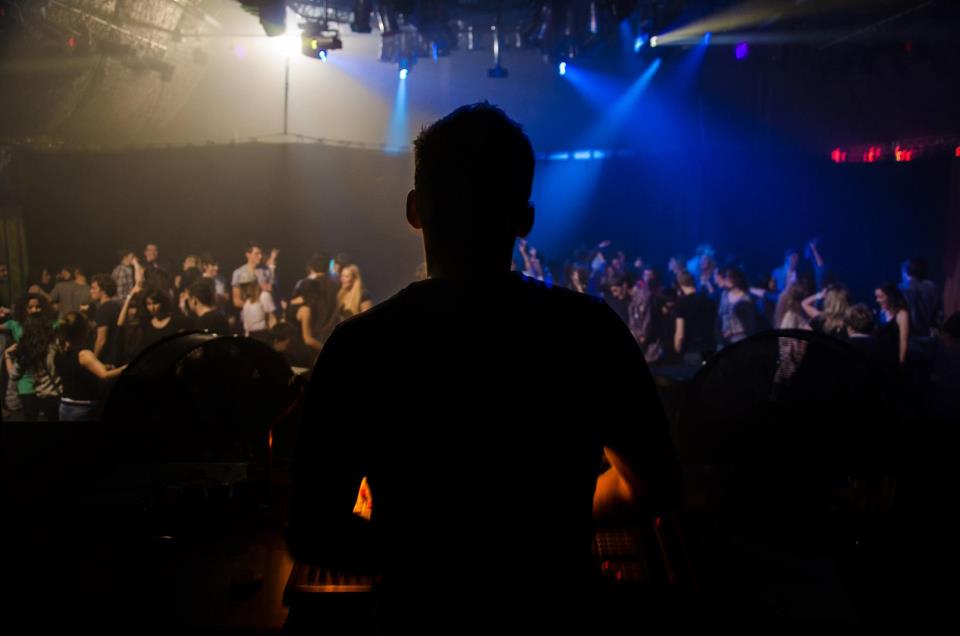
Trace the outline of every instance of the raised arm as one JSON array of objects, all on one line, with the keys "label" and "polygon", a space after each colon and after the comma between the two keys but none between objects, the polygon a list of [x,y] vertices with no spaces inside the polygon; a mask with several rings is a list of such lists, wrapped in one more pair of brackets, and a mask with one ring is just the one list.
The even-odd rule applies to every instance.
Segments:
[{"label": "raised arm", "polygon": [[816,307],[815,303],[823,299],[825,291],[821,290],[821,291],[806,298],[802,301],[802,308],[809,318],[813,319],[820,316],[824,313]]},{"label": "raised arm", "polygon": [[140,290],[140,282],[138,281],[126,298],[119,314],[117,324],[118,328],[124,326],[127,317],[130,304],[132,300]]},{"label": "raised arm", "polygon": [[683,345],[685,334],[685,325],[684,318],[678,316],[675,320],[675,325],[674,348],[677,353],[682,353]]}]

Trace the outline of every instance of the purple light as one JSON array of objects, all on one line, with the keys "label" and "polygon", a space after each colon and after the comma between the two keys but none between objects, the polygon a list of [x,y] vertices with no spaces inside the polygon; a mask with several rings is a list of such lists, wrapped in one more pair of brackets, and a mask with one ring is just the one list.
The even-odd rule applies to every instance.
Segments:
[{"label": "purple light", "polygon": [[742,42],[737,44],[735,48],[735,56],[737,60],[743,60],[748,56],[749,50],[748,44],[746,42]]}]

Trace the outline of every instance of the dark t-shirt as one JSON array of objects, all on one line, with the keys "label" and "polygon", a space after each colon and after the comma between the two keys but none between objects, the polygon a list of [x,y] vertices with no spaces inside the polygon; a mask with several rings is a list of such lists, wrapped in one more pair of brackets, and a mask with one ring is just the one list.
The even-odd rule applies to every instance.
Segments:
[{"label": "dark t-shirt", "polygon": [[708,295],[704,293],[679,296],[676,305],[676,318],[684,318],[684,352],[709,352],[715,350],[714,329],[717,313],[717,307]]},{"label": "dark t-shirt", "polygon": [[159,328],[155,327],[149,318],[142,321],[142,339],[140,343],[140,350],[142,351],[154,343],[166,337],[174,334],[185,329],[187,325],[184,317],[177,313],[174,313],[169,322],[163,327]]},{"label": "dark t-shirt", "polygon": [[96,306],[94,321],[98,330],[102,326],[107,327],[107,337],[105,345],[99,358],[104,364],[118,365],[120,355],[117,323],[122,307],[119,301],[111,299]]},{"label": "dark t-shirt", "polygon": [[215,334],[226,335],[230,335],[231,331],[229,324],[226,317],[220,312],[216,310],[205,313],[203,316],[194,317],[194,328],[208,331]]},{"label": "dark t-shirt", "polygon": [[[362,561],[375,556],[383,577],[387,611],[438,621],[453,615],[502,617],[512,611],[549,618],[557,613],[537,605],[541,592],[555,603],[580,603],[589,574],[593,496],[604,445],[623,455],[664,506],[674,504],[680,487],[665,418],[643,355],[626,326],[601,300],[511,274],[478,285],[433,279],[415,283],[367,312],[341,323],[324,346],[309,386],[295,464],[290,543],[295,558],[325,562]],[[362,476],[368,477],[374,500],[373,522],[366,527],[351,514]],[[629,402],[576,393],[583,371],[604,373],[604,396],[630,396]],[[364,527],[378,538],[371,544],[356,543]],[[516,373],[520,360],[536,372]]]}]

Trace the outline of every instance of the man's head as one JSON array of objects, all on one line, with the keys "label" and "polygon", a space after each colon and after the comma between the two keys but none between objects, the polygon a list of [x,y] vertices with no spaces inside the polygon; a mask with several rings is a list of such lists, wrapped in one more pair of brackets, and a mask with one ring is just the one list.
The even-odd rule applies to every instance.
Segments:
[{"label": "man's head", "polygon": [[682,289],[691,290],[695,290],[696,284],[693,275],[685,270],[677,274],[677,284]]},{"label": "man's head", "polygon": [[872,333],[874,328],[874,316],[870,309],[864,304],[856,304],[847,308],[844,317],[844,321],[849,335],[867,335]]},{"label": "man's head", "polygon": [[925,280],[928,274],[928,268],[926,263],[923,259],[911,258],[903,262],[901,266],[902,278],[907,283],[910,279]]},{"label": "man's head", "polygon": [[290,344],[297,335],[297,331],[295,326],[289,323],[279,323],[271,329],[270,334],[272,345],[275,351],[284,352],[288,349]]},{"label": "man's head", "polygon": [[135,256],[133,251],[126,248],[122,248],[118,250],[118,257],[120,265],[127,266],[132,266],[134,257]]},{"label": "man's head", "polygon": [[117,285],[110,275],[104,274],[98,274],[93,277],[89,290],[91,301],[102,304],[117,295]]},{"label": "man's head", "polygon": [[245,255],[248,265],[255,267],[261,264],[263,257],[263,252],[259,243],[252,241],[248,243],[245,251]]},{"label": "man's head", "polygon": [[324,254],[318,252],[313,254],[307,264],[308,274],[321,275],[326,273],[329,267],[330,261]]},{"label": "man's head", "polygon": [[192,283],[188,289],[188,307],[196,314],[200,308],[212,308],[215,302],[213,286],[209,283],[203,280],[199,280]]},{"label": "man's head", "polygon": [[219,265],[215,257],[211,253],[207,252],[200,256],[200,267],[203,277],[212,278],[217,276],[219,269]]},{"label": "man's head", "polygon": [[484,102],[461,107],[423,131],[415,141],[415,188],[407,197],[407,219],[414,228],[422,230],[431,275],[444,272],[474,276],[508,271],[515,238],[527,235],[533,227],[534,211],[529,201],[534,171],[534,156],[531,144],[520,126],[498,108]]},{"label": "man's head", "polygon": [[624,276],[618,275],[611,280],[609,284],[609,289],[611,294],[615,299],[620,300],[626,298],[628,289],[627,282]]},{"label": "man's head", "polygon": [[799,263],[800,256],[798,250],[790,248],[785,251],[785,263],[789,269],[796,269]]},{"label": "man's head", "polygon": [[158,247],[155,243],[149,243],[145,246],[144,253],[144,258],[147,263],[155,263],[157,260],[159,252]]},{"label": "man's head", "polygon": [[735,289],[746,292],[748,288],[746,277],[743,271],[736,267],[728,267],[726,270],[724,280],[724,287],[728,289]]}]

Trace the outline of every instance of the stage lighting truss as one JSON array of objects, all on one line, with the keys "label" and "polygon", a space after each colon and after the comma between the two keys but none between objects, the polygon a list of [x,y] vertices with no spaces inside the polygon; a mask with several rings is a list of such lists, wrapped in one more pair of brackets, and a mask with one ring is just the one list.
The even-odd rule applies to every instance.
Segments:
[{"label": "stage lighting truss", "polygon": [[183,37],[199,34],[205,23],[212,24],[217,22],[200,8],[200,0],[181,0],[163,3],[124,3],[109,11],[94,3],[65,0],[49,0],[42,3],[8,1],[2,4],[16,16],[18,25],[26,32],[55,45],[66,55],[101,55],[116,58],[125,66],[136,70],[157,72],[162,80],[170,81],[176,67],[165,59],[170,43],[181,41]]},{"label": "stage lighting truss", "polygon": [[308,57],[325,60],[330,51],[342,49],[343,45],[339,35],[339,30],[331,29],[326,21],[301,23],[301,53]]}]

